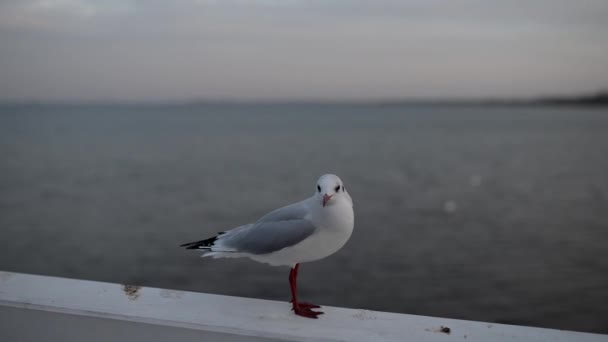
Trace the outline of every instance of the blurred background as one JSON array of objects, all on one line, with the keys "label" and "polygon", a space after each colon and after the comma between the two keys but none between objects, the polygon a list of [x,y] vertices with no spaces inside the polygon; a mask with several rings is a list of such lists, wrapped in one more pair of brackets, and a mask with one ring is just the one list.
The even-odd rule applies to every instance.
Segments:
[{"label": "blurred background", "polygon": [[166,1],[4,0],[0,6],[0,270],[143,285],[285,301],[289,300],[288,268],[274,268],[247,260],[205,260],[177,246],[254,220],[272,209],[313,195],[318,176],[333,172],[342,178],[355,202],[355,232],[345,248],[327,259],[302,265],[299,290],[305,300],[327,305],[594,332],[608,333],[608,110],[605,91],[608,87],[608,4],[604,1],[355,1]]}]

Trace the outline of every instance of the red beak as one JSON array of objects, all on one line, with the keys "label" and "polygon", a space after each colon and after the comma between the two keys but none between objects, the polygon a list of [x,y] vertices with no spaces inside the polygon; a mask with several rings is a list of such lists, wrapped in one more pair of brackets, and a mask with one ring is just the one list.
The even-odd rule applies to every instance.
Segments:
[{"label": "red beak", "polygon": [[325,207],[327,203],[331,198],[333,195],[332,196],[325,194],[324,193],[323,199],[323,203],[322,201],[323,207]]}]

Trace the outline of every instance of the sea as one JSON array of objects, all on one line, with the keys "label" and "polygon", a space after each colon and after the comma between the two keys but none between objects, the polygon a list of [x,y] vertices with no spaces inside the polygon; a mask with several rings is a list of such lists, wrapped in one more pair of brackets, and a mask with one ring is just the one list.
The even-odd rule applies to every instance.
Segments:
[{"label": "sea", "polygon": [[173,105],[63,105],[21,104],[0,106],[0,270],[285,301],[289,301],[288,267],[273,267],[246,259],[212,259],[178,246],[183,243],[204,238],[253,221],[271,210],[313,195],[318,177],[329,172],[341,177],[354,201],[355,227],[351,239],[339,252],[325,259],[300,265],[298,291],[302,300],[324,305],[601,333],[608,333],[608,109],[578,106],[413,104],[238,104],[206,103]]}]

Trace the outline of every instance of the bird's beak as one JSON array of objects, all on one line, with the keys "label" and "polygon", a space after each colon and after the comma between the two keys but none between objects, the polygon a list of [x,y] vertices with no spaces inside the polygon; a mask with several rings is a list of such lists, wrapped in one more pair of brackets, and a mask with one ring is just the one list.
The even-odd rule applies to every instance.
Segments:
[{"label": "bird's beak", "polygon": [[324,208],[326,206],[327,202],[331,199],[333,195],[324,194],[323,197],[323,201],[322,203]]}]

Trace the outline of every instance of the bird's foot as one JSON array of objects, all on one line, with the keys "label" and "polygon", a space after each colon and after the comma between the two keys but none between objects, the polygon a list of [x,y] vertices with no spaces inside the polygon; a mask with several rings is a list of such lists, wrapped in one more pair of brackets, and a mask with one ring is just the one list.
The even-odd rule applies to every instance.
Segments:
[{"label": "bird's foot", "polygon": [[292,309],[296,315],[298,315],[304,317],[316,319],[320,315],[324,312],[310,310],[313,308],[320,308],[320,306],[312,304],[306,303],[297,303],[297,305],[293,305]]},{"label": "bird's foot", "polygon": [[298,302],[298,306],[305,308],[311,309],[316,308],[320,308],[321,306],[315,304],[303,302]]}]

